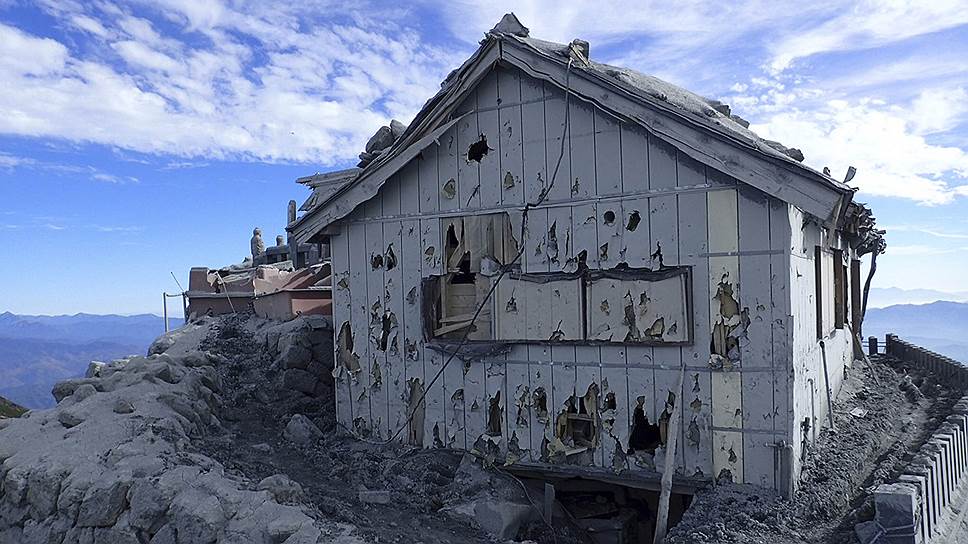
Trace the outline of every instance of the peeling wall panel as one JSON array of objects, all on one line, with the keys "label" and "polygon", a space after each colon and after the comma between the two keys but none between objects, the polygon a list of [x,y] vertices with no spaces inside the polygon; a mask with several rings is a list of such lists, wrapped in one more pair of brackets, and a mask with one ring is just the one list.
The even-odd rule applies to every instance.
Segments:
[{"label": "peeling wall panel", "polygon": [[531,345],[520,347],[524,349],[512,349],[511,356],[517,356],[523,350],[527,355],[532,400],[531,418],[529,424],[531,439],[531,451],[530,458],[532,462],[538,463],[542,462],[543,451],[546,437],[553,436],[554,408],[552,401],[552,373],[550,348],[546,346]]},{"label": "peeling wall panel", "polygon": [[[790,258],[788,254],[791,241],[789,217],[786,203],[771,198],[769,212],[771,249],[776,253],[771,255],[772,316],[771,337],[773,346],[774,382],[775,421],[775,430],[784,432],[787,443],[793,443],[794,420],[791,405],[792,390],[791,385],[792,363],[789,322],[790,318],[790,301],[789,280]],[[778,485],[787,485],[782,482]]]},{"label": "peeling wall panel", "polygon": [[625,261],[623,238],[625,228],[623,222],[624,214],[622,201],[610,201],[606,202],[598,202],[596,206],[596,213],[598,232],[597,236],[599,247],[599,267],[604,268],[612,268]]},{"label": "peeling wall panel", "polygon": [[[564,94],[552,87],[546,86],[544,90],[543,117],[544,121],[542,138],[544,142],[544,155],[545,173],[542,177],[543,185],[550,184],[554,175],[554,184],[548,192],[547,202],[557,202],[567,200],[570,193],[573,174],[569,142],[570,134],[574,132],[575,128],[573,123],[569,123],[568,133],[564,135],[564,151],[562,155],[562,137],[565,126]],[[529,202],[535,202],[542,187],[542,183],[535,183],[528,193]],[[528,125],[533,122],[537,122],[537,118],[524,117],[525,130],[532,130]],[[525,159],[527,170],[531,169],[529,163],[533,160],[525,150]],[[561,159],[556,177],[554,173],[559,156]],[[522,85],[522,93],[524,96],[527,84]],[[535,181],[532,177],[529,182]]]},{"label": "peeling wall panel", "polygon": [[354,379],[352,386],[354,398],[353,420],[349,428],[366,436],[371,433],[370,385],[370,345],[369,336],[370,314],[367,305],[367,280],[370,263],[367,251],[353,251],[352,248],[366,248],[366,229],[362,223],[347,225],[349,254],[349,291],[352,298],[352,308],[351,321],[355,347],[361,366],[360,372]]},{"label": "peeling wall panel", "polygon": [[439,206],[440,211],[450,211],[461,208],[459,181],[458,176],[458,163],[465,160],[459,147],[458,134],[459,125],[466,124],[469,128],[469,121],[465,118],[457,125],[447,130],[438,140],[440,144],[437,148],[437,158]]},{"label": "peeling wall panel", "polygon": [[[610,351],[604,351],[601,384],[603,404],[602,419],[602,447],[603,467],[615,471],[620,471],[628,468],[626,453],[631,425],[630,399],[626,367],[609,365],[624,365],[626,361],[612,360]],[[614,409],[610,408],[605,404],[610,400],[614,400]],[[625,353],[620,353],[623,358]]]},{"label": "peeling wall panel", "polygon": [[[609,115],[598,110],[594,110],[595,141],[596,185],[598,196],[620,195],[623,191],[623,159],[621,133],[618,123]],[[647,187],[647,185],[640,185],[640,187]]]},{"label": "peeling wall panel", "polygon": [[485,432],[490,439],[491,444],[485,454],[490,455],[496,453],[499,459],[506,458],[508,451],[508,442],[510,437],[506,415],[510,401],[506,379],[507,375],[507,368],[506,361],[502,358],[486,361],[482,366],[484,370],[484,391],[485,401],[482,407],[485,423]]},{"label": "peeling wall panel", "polygon": [[[438,143],[431,144],[417,157],[418,183],[417,193],[419,194],[420,212],[424,214],[436,213],[440,208],[441,186],[438,176],[438,155],[443,139]],[[413,189],[409,187],[403,189],[405,193]]]},{"label": "peeling wall panel", "polygon": [[[594,113],[591,107],[573,97],[569,101],[569,140],[571,167],[570,185],[562,193],[556,182],[555,200],[580,199],[588,198],[596,194],[595,129]],[[553,154],[549,150],[548,159],[550,163],[559,155],[557,151]],[[569,148],[564,151],[569,154]]]},{"label": "peeling wall panel", "polygon": [[[651,209],[649,199],[645,196],[625,198],[622,203],[623,219],[622,245],[619,254],[621,260],[630,266],[640,268],[653,266],[651,258],[654,248],[651,239],[651,217],[650,213]],[[630,221],[634,226],[634,230],[629,230]],[[626,171],[625,176],[631,175]]]},{"label": "peeling wall panel", "polygon": [[527,361],[526,349],[522,357],[515,357],[513,352],[508,355],[508,359],[515,362],[507,365],[506,374],[507,399],[505,403],[506,409],[507,433],[509,461],[513,464],[519,461],[526,462],[531,460],[532,449],[533,399],[529,373],[529,364],[518,361]]},{"label": "peeling wall panel", "polygon": [[595,203],[576,205],[572,207],[572,219],[573,251],[576,261],[580,261],[583,254],[584,260],[588,267],[594,269],[599,268],[599,260],[600,248],[598,240],[598,220],[596,207]]},{"label": "peeling wall panel", "polygon": [[715,430],[713,433],[713,461],[715,477],[719,477],[725,469],[731,473],[733,481],[740,482],[744,481],[743,464],[743,434],[738,431],[727,431]]},{"label": "peeling wall panel", "polygon": [[485,365],[480,362],[471,362],[464,365],[464,377],[465,427],[467,448],[472,448],[480,437],[485,434],[488,400],[485,388]]},{"label": "peeling wall panel", "polygon": [[[552,391],[549,410],[552,421],[552,433],[557,433],[559,428],[562,424],[562,418],[569,400],[576,392],[576,368],[574,364],[575,352],[573,347],[569,349],[559,349],[559,346],[552,346],[551,351],[553,362],[552,369]],[[565,462],[572,464],[577,460],[573,457],[568,458],[560,453],[560,449],[563,445],[558,441],[552,440],[549,446],[550,455],[546,462],[560,463]]]},{"label": "peeling wall panel", "polygon": [[464,391],[464,373],[463,362],[456,357],[451,359],[437,351],[427,348],[425,352],[425,383],[430,383],[446,361],[450,359],[437,383],[429,388],[427,406],[428,414],[433,414],[433,418],[428,417],[427,428],[429,441],[425,437],[425,444],[433,444],[433,428],[437,424],[439,440],[447,448],[469,449],[473,443],[468,443],[466,433],[467,407]]},{"label": "peeling wall panel", "polygon": [[545,207],[528,211],[525,239],[525,250],[521,257],[522,265],[522,271],[526,273],[545,272],[550,271],[546,247],[548,228],[548,211]]},{"label": "peeling wall panel", "polygon": [[[632,366],[632,347],[628,352],[629,360],[629,367],[627,367],[627,376],[628,398],[626,404],[630,422],[629,432],[632,432],[635,421],[637,409],[641,409],[641,415],[647,418],[649,424],[655,425],[659,422],[655,409],[655,400],[656,394],[654,370],[651,357],[637,362],[644,366]],[[628,469],[635,471],[654,471],[656,463],[653,455],[637,451],[628,457]],[[624,443],[627,451],[631,448],[628,439]]]},{"label": "peeling wall panel", "polygon": [[[366,246],[366,254],[370,260],[370,268],[366,273],[367,304],[370,314],[368,349],[370,362],[369,389],[372,428],[377,437],[383,438],[387,436],[390,422],[386,368],[386,350],[379,348],[380,336],[382,329],[382,320],[386,314],[386,284],[384,274],[384,268],[382,264],[377,268],[373,267],[374,258],[378,256],[382,262],[385,248],[382,222],[367,222],[365,226]],[[382,211],[382,207],[372,211],[365,205],[368,217],[378,216]],[[374,199],[377,203],[381,204],[378,199]]]},{"label": "peeling wall panel", "polygon": [[778,470],[778,466],[776,462],[777,452],[772,435],[747,433],[744,438],[744,478],[747,483],[757,484],[770,489],[776,489]]},{"label": "peeling wall panel", "polygon": [[[685,398],[683,403],[684,459],[687,475],[712,475],[712,393],[710,372],[707,367],[710,351],[710,322],[707,318],[710,304],[708,259],[707,212],[706,194],[701,192],[678,194],[679,218],[679,242],[680,262],[684,265],[692,265],[692,299],[694,319],[693,328],[694,341],[691,345],[681,346],[681,356],[687,368],[684,384]],[[698,186],[706,184],[706,170],[703,165],[680,154],[677,158],[678,181],[680,186]],[[705,369],[698,372],[687,369],[691,367]]]},{"label": "peeling wall panel", "polygon": [[[515,104],[503,107],[498,111],[500,130],[500,183],[502,194],[502,204],[507,205],[524,205],[524,152],[525,146],[522,129],[521,82],[518,73],[514,71],[501,69],[498,73],[499,87],[499,98],[503,104]],[[544,107],[541,102],[529,106]],[[540,143],[543,149],[543,137]]]},{"label": "peeling wall panel", "polygon": [[576,351],[576,361],[580,362],[575,366],[575,390],[576,398],[585,405],[586,415],[594,420],[590,422],[593,429],[593,442],[587,455],[583,454],[576,460],[581,464],[603,467],[601,413],[603,397],[601,391],[601,366],[596,360],[601,361],[598,348],[583,346],[577,346]]},{"label": "peeling wall panel", "polygon": [[[675,395],[675,410],[681,415],[683,392],[677,388],[680,374],[681,360],[680,349],[676,347],[654,347],[654,359],[656,367],[654,368],[655,390],[654,405],[658,420],[662,421],[662,415],[666,408],[670,393]],[[680,447],[684,442],[683,438],[684,426],[680,425],[679,429],[680,435],[677,439],[675,470],[683,474],[686,470],[684,448]],[[665,448],[657,449],[657,471],[662,472],[664,464]],[[686,383],[684,379],[682,388],[686,390]],[[670,419],[674,414],[669,414]]]},{"label": "peeling wall panel", "polygon": [[547,210],[547,228],[545,234],[545,251],[550,271],[563,271],[572,272],[578,269],[573,253],[572,211],[571,207],[554,207]]},{"label": "peeling wall panel", "polygon": [[[389,415],[388,420],[390,434],[407,424],[408,413],[407,374],[405,352],[405,332],[407,324],[407,316],[404,305],[403,268],[400,260],[402,255],[403,241],[402,233],[403,225],[400,221],[383,222],[384,250],[384,273],[385,289],[384,300],[385,310],[393,317],[385,362],[385,385],[387,393]],[[399,199],[392,204],[385,198],[384,210],[391,206],[395,209],[399,208]],[[403,442],[408,438],[405,433],[401,433],[396,440]]]},{"label": "peeling wall panel", "polygon": [[[428,382],[425,381],[423,333],[420,300],[420,287],[423,258],[420,224],[420,220],[411,220],[402,222],[400,254],[399,259],[402,278],[401,289],[403,293],[403,329],[401,348],[405,363],[404,370],[405,384],[417,379],[425,391]],[[424,420],[424,430],[418,435],[425,438],[428,425],[432,430],[431,418],[425,417],[434,415],[427,412],[427,405],[425,400],[423,404]],[[408,432],[408,436],[418,431],[410,423]],[[433,446],[433,442],[422,441],[422,445],[428,447]]]},{"label": "peeling wall panel", "polygon": [[479,85],[477,91],[477,104],[479,111],[478,116],[478,131],[486,136],[489,151],[481,160],[479,166],[480,198],[480,206],[484,208],[499,206],[502,202],[502,185],[501,160],[502,154],[501,147],[502,141],[500,128],[498,107],[502,102],[499,97],[499,75],[497,70],[492,70]]},{"label": "peeling wall panel", "polygon": [[[551,175],[546,157],[549,149],[559,149],[550,142],[551,134],[546,134],[546,129],[552,132],[558,130],[554,137],[560,137],[561,124],[556,127],[546,126],[546,119],[543,84],[538,80],[530,78],[521,78],[521,98],[523,102],[521,112],[521,131],[523,143],[523,155],[524,167],[523,190],[525,202],[534,203],[550,181]],[[562,163],[558,178],[567,179],[568,170],[567,154]],[[550,168],[554,168],[553,162]],[[558,154],[553,155],[556,159]]]},{"label": "peeling wall panel", "polygon": [[[478,113],[471,113],[459,122],[457,126],[457,177],[459,209],[469,210],[481,208],[481,182],[478,162],[470,159],[469,152],[472,145],[479,142],[481,133],[478,124]],[[461,110],[474,110],[476,106],[475,96],[473,94]]]},{"label": "peeling wall panel", "polygon": [[[333,277],[333,304],[334,344],[337,354],[334,358],[336,367],[341,366],[339,355],[339,333],[344,323],[351,323],[352,300],[350,295],[349,262],[349,235],[347,229],[344,225],[340,230],[339,234],[330,238],[331,260],[334,272]],[[355,378],[350,372],[344,369],[334,368],[335,382],[335,397],[337,421],[345,425],[351,424],[353,417],[353,382]]]}]

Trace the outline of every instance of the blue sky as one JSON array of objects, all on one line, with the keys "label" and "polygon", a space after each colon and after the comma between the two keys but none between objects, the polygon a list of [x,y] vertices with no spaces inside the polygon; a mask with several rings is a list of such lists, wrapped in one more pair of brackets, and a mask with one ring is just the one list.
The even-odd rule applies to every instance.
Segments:
[{"label": "blue sky", "polygon": [[191,265],[219,266],[242,260],[254,225],[262,227],[267,241],[282,233],[287,201],[308,196],[295,177],[353,165],[369,134],[393,117],[408,122],[449,71],[459,65],[504,12],[513,10],[536,37],[559,41],[589,39],[593,58],[650,73],[731,105],[759,134],[803,150],[808,164],[842,177],[849,165],[857,167],[858,200],[869,203],[888,234],[889,252],[881,258],[876,286],[968,291],[963,279],[968,263],[968,2],[816,2],[781,7],[772,2],[682,2],[671,17],[666,3],[444,2],[391,3],[198,1],[0,1],[0,229],[7,261],[0,269],[0,310],[21,313],[160,313],[161,291],[178,291],[170,271],[184,282]]}]

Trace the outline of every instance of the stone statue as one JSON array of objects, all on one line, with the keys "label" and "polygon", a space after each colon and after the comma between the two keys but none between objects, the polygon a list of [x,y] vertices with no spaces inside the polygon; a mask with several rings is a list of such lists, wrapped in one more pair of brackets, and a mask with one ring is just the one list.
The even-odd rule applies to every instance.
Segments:
[{"label": "stone statue", "polygon": [[290,200],[288,204],[288,214],[287,216],[288,220],[287,225],[292,224],[296,219],[297,208],[296,207],[296,200]]},{"label": "stone statue", "polygon": [[282,247],[286,245],[284,239],[283,235],[277,235],[276,240],[276,247]]},{"label": "stone statue", "polygon": [[265,252],[265,245],[262,239],[261,229],[257,227],[253,230],[253,235],[250,241],[250,246],[253,260],[257,257],[263,255]]}]

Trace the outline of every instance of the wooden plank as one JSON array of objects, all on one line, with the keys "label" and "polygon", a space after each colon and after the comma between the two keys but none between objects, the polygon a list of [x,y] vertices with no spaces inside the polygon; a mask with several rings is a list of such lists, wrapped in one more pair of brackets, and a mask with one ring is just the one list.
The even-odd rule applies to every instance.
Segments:
[{"label": "wooden plank", "polygon": [[[511,69],[498,69],[498,91],[502,106],[498,112],[500,128],[500,182],[503,204],[519,206],[524,205],[524,136],[522,128],[521,83],[518,71]],[[532,146],[541,144],[540,162],[543,163],[543,139],[539,142],[532,142]],[[532,105],[540,108],[543,118],[543,104],[539,103]]]},{"label": "wooden plank", "polygon": [[744,482],[743,463],[743,433],[739,431],[733,431],[713,430],[713,466],[716,479],[722,476],[725,469],[730,472],[733,482]]},{"label": "wooden plank", "polygon": [[489,208],[500,206],[502,202],[503,184],[503,175],[501,171],[501,162],[502,154],[501,147],[502,141],[498,107],[502,101],[499,94],[499,76],[497,70],[492,70],[482,81],[477,89],[477,107],[481,110],[478,114],[478,131],[485,136],[490,149],[479,163],[479,180],[480,186],[479,197],[480,207]]}]

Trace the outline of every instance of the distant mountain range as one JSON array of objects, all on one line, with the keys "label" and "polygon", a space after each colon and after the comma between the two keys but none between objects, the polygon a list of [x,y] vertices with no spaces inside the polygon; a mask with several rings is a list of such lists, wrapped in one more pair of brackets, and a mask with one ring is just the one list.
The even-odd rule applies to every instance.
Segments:
[{"label": "distant mountain range", "polygon": [[871,288],[868,303],[869,308],[882,308],[895,305],[907,304],[922,305],[938,301],[961,302],[968,302],[968,292],[948,292],[929,289],[903,289],[895,287],[889,288]]},{"label": "distant mountain range", "polygon": [[[107,361],[133,354],[143,354],[153,340],[164,332],[164,321],[162,317],[149,314],[130,316],[78,314],[69,316],[33,316],[17,315],[7,312],[0,315],[0,395],[22,406],[33,409],[51,407],[54,403],[50,390],[57,381],[83,375],[92,360]],[[170,325],[173,329],[181,325],[182,319],[169,319]]]},{"label": "distant mountain range", "polygon": [[883,340],[886,333],[895,333],[901,338],[968,364],[968,303],[945,301],[939,301],[928,304],[904,304],[894,305],[883,308],[869,308],[864,323],[864,336],[876,336]]}]

